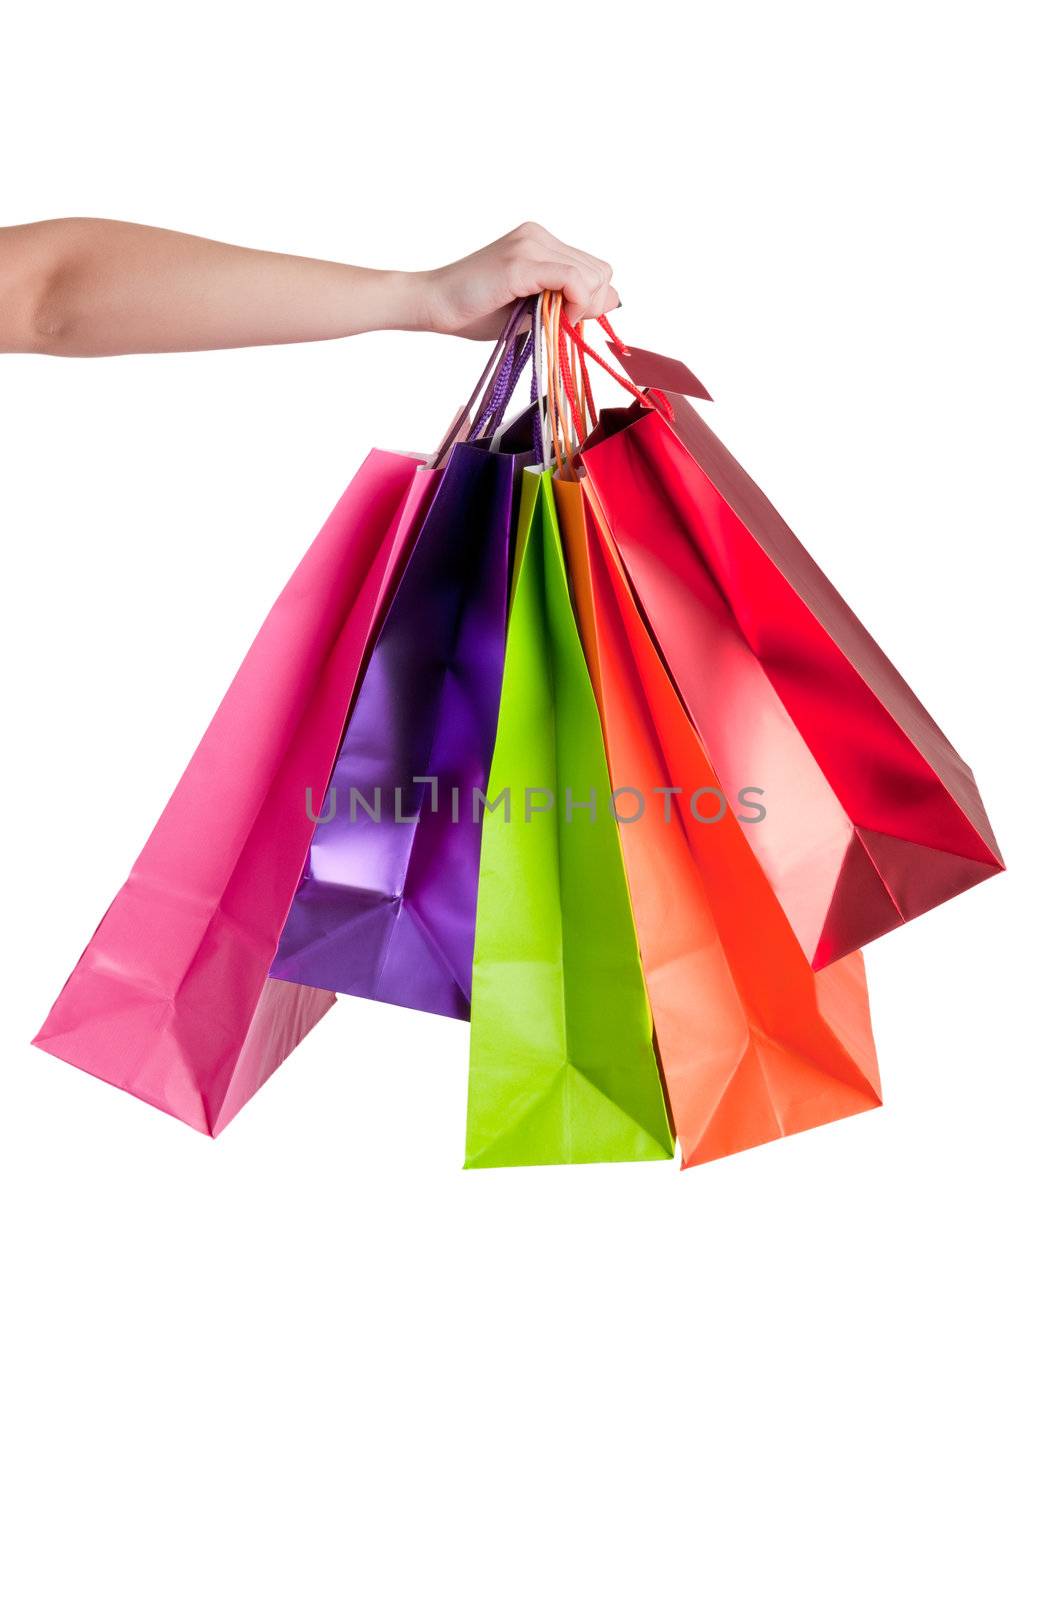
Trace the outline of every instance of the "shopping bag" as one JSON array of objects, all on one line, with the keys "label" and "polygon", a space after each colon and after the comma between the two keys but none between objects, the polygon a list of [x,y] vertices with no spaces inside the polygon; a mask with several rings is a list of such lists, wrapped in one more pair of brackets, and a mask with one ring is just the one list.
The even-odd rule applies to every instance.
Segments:
[{"label": "shopping bag", "polygon": [[583,452],[588,490],[619,551],[639,604],[724,790],[733,799],[742,788],[761,788],[766,815],[749,840],[809,959],[818,969],[1002,869],[1002,859],[970,770],[765,497],[687,402],[673,393],[667,412],[637,404],[624,413],[605,414]]},{"label": "shopping bag", "polygon": [[670,1158],[674,1147],[658,1068],[617,829],[609,811],[609,782],[596,706],[573,615],[549,477],[531,469],[523,475],[514,594],[508,632],[497,736],[485,806],[473,975],[466,1166],[476,1167]]},{"label": "shopping bag", "polygon": [[720,784],[646,629],[612,540],[594,521],[579,483],[555,477],[553,484],[586,656],[597,696],[638,939],[663,1073],[684,1168],[874,1107],[882,1102],[861,954],[855,952],[814,974],[750,846],[758,811],[722,804]]},{"label": "shopping bag", "polygon": [[472,813],[472,795],[486,784],[497,722],[505,633],[514,456],[461,442],[454,446],[374,648],[353,708],[299,885],[271,969],[272,977],[461,1018],[468,1018],[481,830]]},{"label": "shopping bag", "polygon": [[133,1094],[207,1133],[216,1134],[333,1003],[332,993],[268,979],[268,972],[314,829],[304,798],[308,786],[320,794],[333,764],[356,680],[438,478],[414,457],[373,450],[273,607],[144,849],[33,1042],[45,1050]]}]

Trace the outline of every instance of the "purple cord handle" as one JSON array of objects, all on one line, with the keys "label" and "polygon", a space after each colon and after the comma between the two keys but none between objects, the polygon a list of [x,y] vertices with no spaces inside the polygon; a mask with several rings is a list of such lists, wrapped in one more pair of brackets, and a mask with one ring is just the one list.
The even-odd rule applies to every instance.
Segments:
[{"label": "purple cord handle", "polygon": [[527,311],[529,302],[522,300],[514,303],[506,324],[466,404],[453,421],[439,448],[428,464],[434,467],[442,465],[449,451],[462,435],[469,422],[478,398],[493,375],[506,365],[517,340],[520,321]]},{"label": "purple cord handle", "polygon": [[504,359],[498,369],[492,389],[481,405],[469,431],[468,438],[470,442],[479,436],[489,418],[494,415],[499,405],[510,391],[509,385],[513,370],[516,344],[511,342],[507,347]]},{"label": "purple cord handle", "polygon": [[[495,383],[489,397],[482,405],[469,435],[470,439],[478,438],[489,422],[497,432],[501,427],[502,419],[529,358],[536,354],[536,346],[541,337],[541,296],[534,296],[526,301],[532,324],[531,330],[510,347],[498,369]],[[545,462],[544,434],[539,391],[538,362],[533,359],[530,404],[532,411],[534,460],[541,467]]]},{"label": "purple cord handle", "polygon": [[470,441],[480,437],[489,427],[493,428],[499,425],[516,389],[531,353],[532,347],[531,333],[519,335],[516,344],[511,345],[503,362],[488,400],[482,407],[469,434]]}]

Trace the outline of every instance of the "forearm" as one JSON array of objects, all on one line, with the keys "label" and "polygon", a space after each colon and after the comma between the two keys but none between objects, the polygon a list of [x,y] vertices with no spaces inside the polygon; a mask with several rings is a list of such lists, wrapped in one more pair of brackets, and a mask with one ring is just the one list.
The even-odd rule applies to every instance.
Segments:
[{"label": "forearm", "polygon": [[98,219],[63,219],[4,230],[20,263],[17,285],[10,292],[21,301],[3,316],[4,327],[16,327],[6,345],[70,357],[194,350],[329,339],[381,328],[426,326],[422,275],[374,270],[337,263],[249,249],[161,229]]},{"label": "forearm", "polygon": [[475,338],[495,338],[513,302],[549,289],[562,291],[573,322],[610,311],[619,303],[608,263],[564,243],[539,225],[529,222],[456,262],[420,272],[383,271],[238,247],[175,232],[121,222],[76,218],[0,228],[0,352],[87,356],[196,350],[331,339],[376,329],[424,330]]}]

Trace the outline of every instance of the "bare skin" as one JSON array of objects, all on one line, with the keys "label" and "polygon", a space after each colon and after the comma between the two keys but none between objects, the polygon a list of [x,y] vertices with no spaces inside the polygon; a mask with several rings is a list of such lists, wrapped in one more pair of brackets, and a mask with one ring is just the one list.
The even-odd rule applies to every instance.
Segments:
[{"label": "bare skin", "polygon": [[452,264],[422,272],[384,271],[239,247],[153,227],[98,219],[70,218],[0,228],[0,352],[90,356],[199,350],[332,339],[383,328],[430,331],[479,339],[495,337],[513,300],[548,289],[563,290],[572,320],[606,314],[619,304],[607,262],[565,244],[536,223],[525,223],[495,242]]}]

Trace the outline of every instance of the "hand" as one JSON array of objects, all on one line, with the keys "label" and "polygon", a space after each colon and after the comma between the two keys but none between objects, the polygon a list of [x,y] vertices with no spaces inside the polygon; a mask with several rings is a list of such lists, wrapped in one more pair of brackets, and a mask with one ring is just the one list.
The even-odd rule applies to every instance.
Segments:
[{"label": "hand", "polygon": [[501,238],[465,258],[438,269],[415,275],[420,309],[418,325],[432,331],[477,339],[495,338],[501,330],[512,302],[548,289],[561,290],[565,294],[566,311],[573,322],[606,314],[619,306],[619,298],[611,283],[612,269],[607,262],[565,244],[535,222],[526,222]]}]

